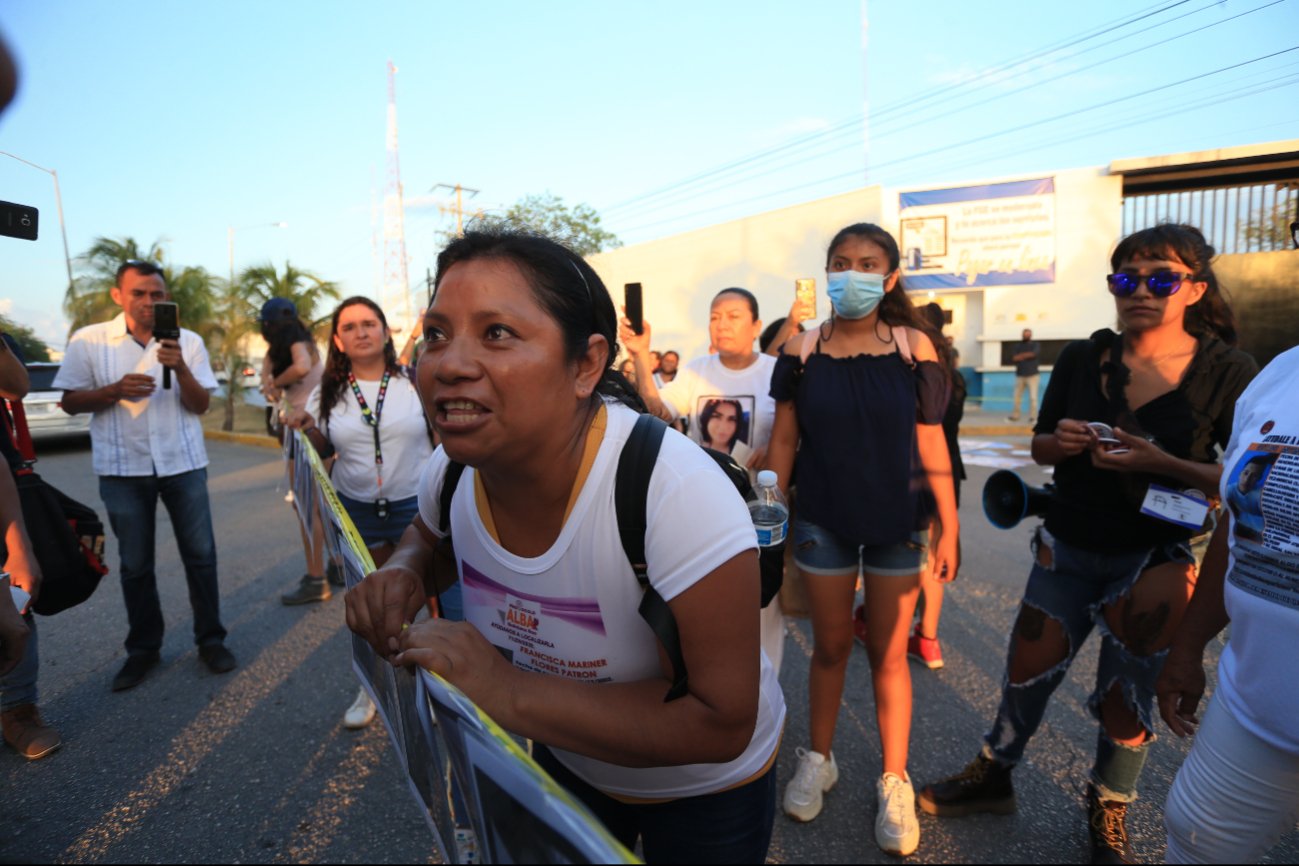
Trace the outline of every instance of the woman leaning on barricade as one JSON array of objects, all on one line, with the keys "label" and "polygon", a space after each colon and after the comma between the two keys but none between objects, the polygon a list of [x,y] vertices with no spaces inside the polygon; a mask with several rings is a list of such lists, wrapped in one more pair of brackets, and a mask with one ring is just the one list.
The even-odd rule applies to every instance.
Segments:
[{"label": "woman leaning on barricade", "polygon": [[1236,349],[1235,320],[1210,265],[1214,252],[1196,227],[1166,223],[1122,239],[1111,257],[1110,291],[1114,296],[1120,331],[1102,330],[1065,348],[1055,365],[1038,416],[1031,452],[1039,464],[1054,466],[1055,497],[1033,541],[1034,562],[1010,642],[1000,708],[979,755],[962,773],[924,788],[917,799],[925,812],[946,816],[1016,810],[1011,775],[1078,650],[1096,625],[1102,634],[1097,683],[1087,705],[1100,724],[1096,755],[1086,792],[1093,862],[1127,862],[1126,807],[1137,797],[1137,781],[1154,737],[1152,712],[1155,682],[1197,579],[1192,544],[1201,535],[1222,470],[1216,459],[1230,436],[1235,402],[1258,369],[1251,357]]},{"label": "woman leaning on barricade", "polygon": [[[357,296],[343,300],[333,314],[324,376],[302,408],[289,415],[287,426],[304,431],[323,458],[332,458],[330,478],[344,507],[376,562],[382,564],[417,512],[417,480],[432,452],[430,434],[409,367],[399,366],[383,310],[370,299]],[[373,717],[376,709],[362,688],[343,719],[349,728],[363,728]],[[325,600],[332,594],[325,580],[307,578],[283,599]],[[443,595],[444,615],[455,616],[456,592]]]},{"label": "woman leaning on barricade", "polygon": [[[649,624],[637,612],[644,595],[620,539],[615,502],[615,471],[643,406],[611,363],[617,353],[617,321],[611,297],[593,269],[571,250],[543,238],[503,230],[465,233],[439,255],[435,298],[424,319],[426,345],[416,374],[424,404],[442,441],[421,482],[419,515],[386,565],[347,595],[348,625],[396,664],[417,664],[446,677],[506,729],[533,740],[536,760],[589,807],[630,848],[639,836],[649,862],[763,862],[774,815],[774,765],[784,714],[783,698],[768,661],[759,652],[760,583],[754,526],[734,485],[702,449],[674,431],[665,430],[658,459],[649,468],[644,545],[650,590],[663,597],[679,628],[679,646],[688,677],[683,695],[674,690],[674,670]],[[420,611],[442,515],[443,486],[451,460],[466,466],[450,497],[449,530],[463,593],[465,623],[428,620],[402,630]]]},{"label": "woman leaning on barricade", "polygon": [[[799,512],[791,532],[794,553],[810,602],[814,644],[809,681],[810,750],[798,749],[799,765],[784,794],[783,811],[798,821],[812,821],[821,811],[824,793],[837,783],[839,772],[831,748],[853,636],[853,603],[859,571],[863,573],[868,650],[883,757],[883,773],[877,781],[876,843],[889,854],[909,855],[920,842],[912,786],[907,770],[911,714],[911,684],[906,651],[923,570],[929,569],[943,582],[956,578],[959,528],[950,463],[941,425],[948,398],[948,377],[901,284],[897,243],[882,227],[861,223],[841,229],[827,251],[828,292],[834,313],[830,320],[786,342],[770,383],[777,410],[768,461],[783,486],[797,485]],[[929,536],[931,522],[938,531],[936,539]]]}]

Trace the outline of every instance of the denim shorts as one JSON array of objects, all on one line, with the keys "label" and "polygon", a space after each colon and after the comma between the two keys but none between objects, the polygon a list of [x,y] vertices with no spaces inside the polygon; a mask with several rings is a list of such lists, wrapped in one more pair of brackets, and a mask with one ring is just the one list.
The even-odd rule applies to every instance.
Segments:
[{"label": "denim shorts", "polygon": [[377,515],[374,502],[353,499],[339,492],[338,497],[367,546],[386,542],[397,543],[406,529],[410,526],[418,512],[418,497],[413,496],[405,499],[389,501],[387,518],[381,518]]},{"label": "denim shorts", "polygon": [[927,563],[929,534],[927,530],[913,532],[907,541],[895,544],[864,546],[851,543],[825,528],[800,518],[795,518],[793,529],[794,559],[799,568],[808,574],[843,574],[860,569],[871,574],[890,576],[903,576],[920,572]]}]

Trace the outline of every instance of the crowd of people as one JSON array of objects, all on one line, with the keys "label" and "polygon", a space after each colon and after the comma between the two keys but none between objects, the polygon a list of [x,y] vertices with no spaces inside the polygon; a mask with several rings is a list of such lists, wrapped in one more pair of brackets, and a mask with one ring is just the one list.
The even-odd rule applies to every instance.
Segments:
[{"label": "crowd of people", "polygon": [[[365,297],[347,297],[331,314],[325,356],[290,300],[274,297],[259,313],[268,348],[260,386],[284,428],[301,431],[326,462],[344,508],[373,554],[377,570],[346,593],[346,624],[393,665],[418,665],[445,676],[507,730],[534,743],[534,758],[630,848],[639,842],[648,862],[763,862],[778,813],[813,822],[840,776],[832,748],[854,637],[867,648],[880,748],[873,835],[882,851],[906,857],[921,843],[916,808],[939,817],[1017,810],[1012,774],[1091,630],[1101,631],[1097,681],[1087,705],[1097,724],[1096,756],[1084,789],[1092,862],[1130,862],[1125,816],[1156,733],[1156,710],[1176,735],[1198,734],[1165,807],[1170,861],[1258,858],[1299,816],[1299,703],[1285,655],[1299,633],[1299,418],[1288,396],[1299,379],[1299,349],[1280,356],[1263,373],[1237,345],[1237,327],[1204,237],[1194,226],[1166,224],[1124,237],[1109,259],[1117,325],[1065,346],[1037,403],[1038,345],[1027,330],[1008,356],[1017,367],[1015,415],[1028,389],[1034,461],[1054,468],[1055,494],[1034,539],[1027,585],[1010,635],[999,708],[974,760],[956,775],[922,784],[908,773],[912,711],[911,657],[932,670],[943,665],[937,632],[944,588],[961,573],[958,426],[966,392],[938,310],[912,306],[892,234],[859,222],[832,235],[825,258],[830,316],[817,323],[805,297],[766,327],[753,292],[722,286],[709,304],[709,353],[680,365],[678,352],[652,350],[652,324],[622,317],[596,270],[563,244],[508,228],[467,232],[442,250],[418,346],[397,354],[383,309]],[[118,548],[128,630],[114,691],[138,686],[158,662],[164,626],[154,575],[156,502],[168,508],[188,581],[198,657],[217,674],[235,668],[222,623],[201,425],[215,381],[197,334],[154,340],[153,303],[168,298],[162,272],[151,262],[126,261],[111,294],[121,313],[74,334],[56,382],[69,413],[92,413],[93,465]],[[790,504],[791,570],[807,591],[813,645],[808,670],[807,743],[792,743],[797,766],[780,791],[775,770],[789,711],[779,681],[787,636],[779,597],[762,606],[758,535],[735,482],[704,449],[722,453],[753,474],[771,469]],[[53,752],[60,740],[36,709],[36,626],[0,599],[0,703],[5,741],[30,759]],[[0,521],[13,583],[36,597],[41,587],[7,472],[0,474]],[[343,580],[318,534],[302,531],[305,571],[282,603],[326,602]],[[1206,645],[1230,622],[1234,630],[1203,725],[1197,722]],[[620,525],[623,467],[641,460],[647,480],[642,528]],[[0,396],[17,401],[26,390],[11,343],[0,343]],[[346,727],[365,727],[376,711],[364,689],[343,716]],[[627,531],[643,534],[643,563],[628,558]],[[644,612],[654,601],[672,626],[667,633]],[[23,463],[3,435],[8,464]],[[645,428],[662,442],[646,453]]]}]

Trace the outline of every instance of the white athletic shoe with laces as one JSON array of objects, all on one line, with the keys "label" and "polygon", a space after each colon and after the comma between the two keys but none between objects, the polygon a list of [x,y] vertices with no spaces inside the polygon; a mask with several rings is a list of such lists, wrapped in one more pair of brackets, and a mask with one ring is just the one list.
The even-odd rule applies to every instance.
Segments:
[{"label": "white athletic shoe with laces", "polygon": [[822,754],[799,747],[796,751],[799,762],[795,775],[786,787],[783,800],[783,808],[786,814],[800,822],[811,822],[822,810],[823,794],[833,788],[838,780],[839,775],[832,751],[828,759]]},{"label": "white athletic shoe with laces", "polygon": [[345,713],[344,724],[346,728],[355,730],[367,727],[373,719],[376,713],[376,706],[362,687],[353,703]]},{"label": "white athletic shoe with laces", "polygon": [[877,783],[878,809],[875,824],[876,844],[887,853],[899,856],[907,856],[915,852],[919,844],[920,831],[915,811],[915,793],[910,779],[886,772]]}]

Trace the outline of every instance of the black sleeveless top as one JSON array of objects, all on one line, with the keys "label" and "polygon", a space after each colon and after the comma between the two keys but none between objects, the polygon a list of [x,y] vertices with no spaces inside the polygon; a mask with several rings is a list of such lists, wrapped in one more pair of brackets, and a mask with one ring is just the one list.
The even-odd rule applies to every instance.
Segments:
[{"label": "black sleeveless top", "polygon": [[[1099,421],[1154,440],[1163,450],[1180,459],[1213,464],[1230,438],[1236,401],[1259,369],[1251,356],[1212,337],[1199,337],[1197,351],[1178,386],[1131,411],[1121,390],[1130,375],[1122,364],[1120,335],[1104,328],[1085,340],[1066,345],[1055,365],[1039,411],[1035,434],[1053,434],[1060,418]],[[1141,473],[1128,473],[1095,468],[1086,450],[1057,464],[1052,476],[1057,490],[1044,520],[1047,531],[1067,544],[1102,553],[1131,552],[1189,539],[1195,531],[1139,513],[1150,483],[1156,483],[1178,490],[1187,487],[1182,481]],[[1115,387],[1109,395],[1102,389],[1102,370]]]},{"label": "black sleeveless top", "polygon": [[918,453],[915,423],[940,425],[947,405],[948,382],[939,363],[924,360],[910,367],[898,353],[837,358],[820,353],[820,343],[804,365],[798,355],[780,354],[773,372],[771,395],[776,401],[795,401],[801,442],[794,469],[799,517],[831,531],[850,543],[873,546],[907,542],[912,532],[926,528],[935,509]]}]

